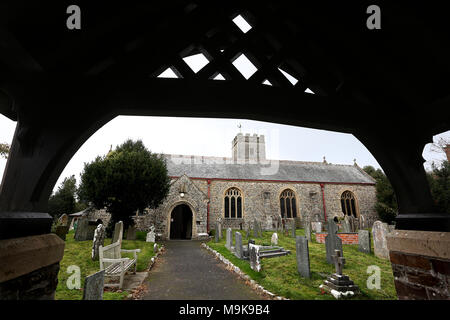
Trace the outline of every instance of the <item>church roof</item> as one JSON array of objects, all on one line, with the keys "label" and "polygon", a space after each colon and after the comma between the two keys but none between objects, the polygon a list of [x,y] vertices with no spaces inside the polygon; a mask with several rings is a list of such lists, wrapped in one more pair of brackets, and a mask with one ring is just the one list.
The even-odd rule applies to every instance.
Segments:
[{"label": "church roof", "polygon": [[375,184],[375,180],[373,179],[360,168],[355,165],[341,165],[318,162],[310,162],[278,160],[280,161],[269,160],[265,163],[248,163],[244,164],[234,163],[231,158],[177,155],[165,155],[167,160],[168,175],[174,177],[178,177],[184,174],[191,178],[220,179],[259,180],[293,181],[316,182],[349,183],[354,183]]}]

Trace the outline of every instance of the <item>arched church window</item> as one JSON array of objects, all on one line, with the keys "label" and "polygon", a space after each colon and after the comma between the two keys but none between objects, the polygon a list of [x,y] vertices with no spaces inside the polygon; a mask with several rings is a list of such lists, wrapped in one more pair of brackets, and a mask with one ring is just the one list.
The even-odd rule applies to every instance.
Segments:
[{"label": "arched church window", "polygon": [[280,198],[280,203],[281,217],[284,218],[293,218],[297,217],[297,213],[296,200],[295,194],[292,190],[288,189],[286,189],[281,193]]},{"label": "arched church window", "polygon": [[229,188],[225,194],[224,203],[224,217],[227,218],[242,218],[242,196],[240,190],[236,188]]},{"label": "arched church window", "polygon": [[342,212],[346,215],[356,217],[360,216],[357,212],[356,200],[354,194],[350,191],[347,190],[342,193],[341,198],[341,204]]}]

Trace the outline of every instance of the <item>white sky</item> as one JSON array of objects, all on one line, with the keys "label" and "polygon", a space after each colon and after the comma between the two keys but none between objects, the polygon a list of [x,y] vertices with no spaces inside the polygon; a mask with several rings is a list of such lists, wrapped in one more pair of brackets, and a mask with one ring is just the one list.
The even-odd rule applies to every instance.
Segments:
[{"label": "white sky", "polygon": [[[266,138],[266,155],[268,159],[279,160],[322,161],[325,155],[327,162],[338,164],[352,164],[355,157],[359,166],[371,165],[378,169],[380,166],[364,145],[352,135],[342,133],[291,126],[248,120],[226,119],[186,118],[156,117],[120,116],[109,122],[88,139],[73,157],[62,173],[55,187],[59,185],[64,178],[74,174],[78,182],[84,163],[94,160],[97,155],[103,155],[108,152],[111,145],[114,147],[128,139],[141,139],[149,150],[159,153],[180,154],[207,156],[231,157],[231,141],[239,131],[237,125],[242,124],[241,133],[264,134]],[[0,114],[0,142],[11,144],[16,123]],[[425,159],[429,161],[443,160],[446,156],[430,152],[426,146],[423,155]],[[6,159],[0,159],[0,175],[2,178],[6,163]],[[450,139],[450,131],[434,137],[444,136]],[[431,162],[427,162],[424,167],[429,168]]]}]

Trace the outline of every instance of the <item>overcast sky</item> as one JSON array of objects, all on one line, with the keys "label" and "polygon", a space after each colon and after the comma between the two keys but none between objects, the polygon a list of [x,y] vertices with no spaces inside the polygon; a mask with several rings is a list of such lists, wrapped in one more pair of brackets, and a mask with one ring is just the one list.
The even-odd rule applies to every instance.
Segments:
[{"label": "overcast sky", "polygon": [[[381,167],[361,142],[350,134],[269,123],[250,120],[225,119],[185,118],[156,117],[119,116],[108,123],[87,140],[70,161],[62,173],[55,187],[56,188],[64,178],[74,174],[78,182],[84,163],[94,160],[97,155],[103,155],[109,151],[111,145],[114,147],[129,138],[136,140],[141,139],[150,151],[159,153],[231,157],[231,141],[237,133],[264,134],[266,138],[266,155],[268,159],[279,160],[293,160],[322,162],[325,155],[327,161],[336,164],[352,164],[355,158],[359,166],[371,165],[379,169]],[[11,144],[16,123],[0,114],[0,142]],[[426,146],[423,155],[427,161],[442,160],[446,156],[430,152]],[[0,176],[3,177],[6,160],[0,159]],[[444,134],[439,136],[450,138],[450,130]],[[426,169],[431,164],[427,162]],[[241,123],[241,130],[237,127]]]}]

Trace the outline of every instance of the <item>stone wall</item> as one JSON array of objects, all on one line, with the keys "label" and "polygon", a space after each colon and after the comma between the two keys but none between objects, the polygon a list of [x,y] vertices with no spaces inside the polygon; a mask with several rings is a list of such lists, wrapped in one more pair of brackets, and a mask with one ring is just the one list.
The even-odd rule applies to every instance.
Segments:
[{"label": "stone wall", "polygon": [[402,300],[450,300],[450,232],[444,232],[419,231],[407,230],[396,230],[387,235],[387,243],[389,250],[389,254],[394,276],[394,280],[398,298]]},{"label": "stone wall", "polygon": [[[248,181],[212,180],[209,186],[210,196],[210,206],[209,229],[214,229],[216,220],[221,219],[224,228],[245,229],[256,219],[263,222],[263,229],[274,229],[276,220],[280,213],[280,194],[287,188],[293,190],[296,195],[297,211],[297,226],[301,227],[301,222],[306,218],[313,219],[316,214],[321,222],[325,221],[321,187],[319,183],[304,183]],[[169,195],[161,206],[156,209],[147,209],[145,215],[133,217],[137,230],[144,231],[149,231],[151,225],[155,225],[156,233],[163,234],[162,239],[167,239],[169,234],[169,215],[175,206],[183,203],[189,205],[195,216],[193,235],[207,232],[208,179],[191,179],[186,176],[178,178],[172,179]],[[355,194],[360,214],[364,215],[370,227],[377,217],[374,207],[376,202],[375,187],[371,185],[337,184],[325,184],[324,188],[327,216],[328,220],[342,212],[340,198],[343,191],[350,190]],[[224,194],[230,187],[235,187],[241,190],[243,215],[241,219],[224,219]],[[99,210],[92,214],[92,219],[100,218],[104,222],[109,220],[107,211]],[[181,187],[184,192],[184,197],[180,196]],[[292,219],[287,219],[288,226],[292,223]]]}]

